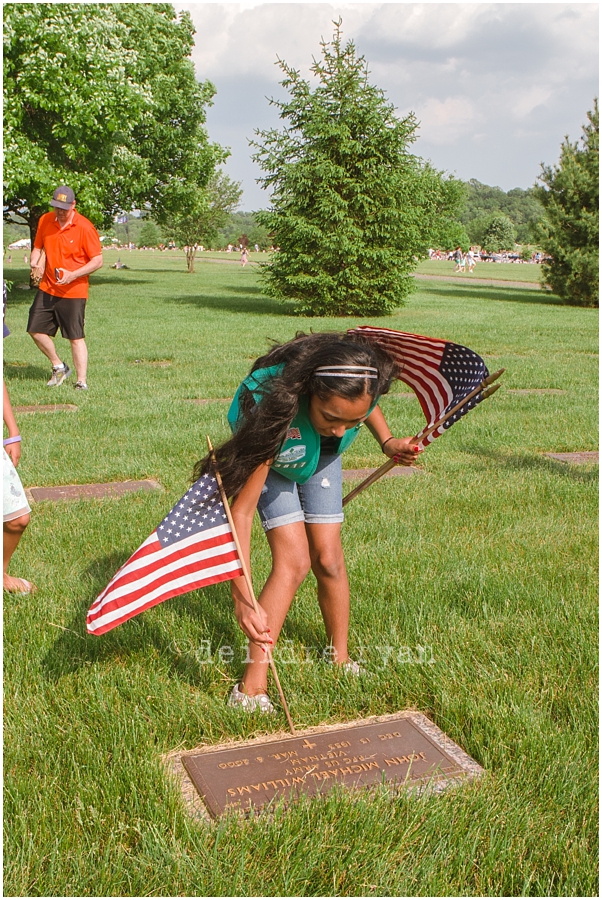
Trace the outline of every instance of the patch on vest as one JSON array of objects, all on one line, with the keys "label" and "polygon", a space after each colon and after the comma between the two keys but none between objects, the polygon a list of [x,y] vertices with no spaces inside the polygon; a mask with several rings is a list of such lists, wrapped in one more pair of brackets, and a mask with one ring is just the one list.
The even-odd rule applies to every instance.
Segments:
[{"label": "patch on vest", "polygon": [[287,464],[301,459],[305,456],[306,450],[306,445],[299,445],[282,452],[276,459],[276,463]]},{"label": "patch on vest", "polygon": [[289,428],[286,437],[287,440],[301,440],[301,433],[299,428],[293,427],[295,428]]}]

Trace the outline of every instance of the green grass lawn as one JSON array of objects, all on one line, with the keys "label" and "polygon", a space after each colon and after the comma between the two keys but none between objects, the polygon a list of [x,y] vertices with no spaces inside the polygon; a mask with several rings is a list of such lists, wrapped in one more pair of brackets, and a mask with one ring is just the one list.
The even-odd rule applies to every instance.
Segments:
[{"label": "green grass lawn", "polygon": [[[183,492],[209,433],[215,443],[227,436],[226,402],[195,406],[190,398],[229,398],[269,338],[287,340],[299,329],[349,328],[360,320],[299,319],[262,294],[256,267],[200,263],[190,276],[180,255],[122,252],[129,271],[109,270],[118,253],[109,251],[105,268],[94,276],[86,322],[90,361],[88,395],[72,391],[73,377],[58,389],[45,388],[50,368],[24,332],[32,293],[14,288],[9,298],[4,371],[13,404],[76,403],[79,411],[19,416],[24,445],[20,474],[26,486],[156,477],[164,491],[109,500],[38,504],[10,569],[40,586],[32,599],[4,595],[5,707],[5,895],[428,896],[496,895],[597,896],[597,467],[570,467],[542,456],[545,451],[593,450],[597,447],[597,314],[520,287],[421,282],[405,308],[373,323],[454,340],[482,354],[491,370],[506,367],[501,389],[443,436],[422,457],[427,475],[382,481],[348,506],[343,536],[352,587],[351,652],[363,658],[371,676],[360,680],[339,676],[316,658],[325,641],[312,578],[301,587],[282,634],[297,657],[309,651],[310,663],[279,666],[280,678],[298,728],[417,707],[432,719],[487,770],[484,779],[436,797],[336,794],[245,821],[231,816],[207,826],[189,818],[160,761],[165,752],[285,729],[285,720],[242,716],[224,705],[231,685],[242,673],[242,642],[225,583],[169,601],[99,638],[86,635],[85,614],[93,599]],[[382,404],[395,432],[412,435],[423,423],[418,403],[400,382]],[[384,457],[367,433],[344,456],[344,466],[379,465]],[[259,588],[270,567],[266,540],[257,525],[253,537],[254,580]],[[407,661],[419,645],[430,648],[432,662]],[[561,389],[563,394],[514,394],[510,388]],[[221,662],[216,651],[227,644],[237,651],[232,663]],[[201,664],[199,652],[210,641],[215,663]],[[28,273],[15,267],[4,274],[18,285]],[[508,266],[522,275],[537,267]],[[56,340],[68,359],[68,343]]]},{"label": "green grass lawn", "polygon": [[452,261],[442,260],[427,260],[420,261],[416,269],[416,273],[468,279],[475,278],[509,281],[530,282],[538,285],[540,278],[541,266],[536,264],[477,262],[472,274],[468,274],[468,267],[464,273],[454,271],[456,263]]}]

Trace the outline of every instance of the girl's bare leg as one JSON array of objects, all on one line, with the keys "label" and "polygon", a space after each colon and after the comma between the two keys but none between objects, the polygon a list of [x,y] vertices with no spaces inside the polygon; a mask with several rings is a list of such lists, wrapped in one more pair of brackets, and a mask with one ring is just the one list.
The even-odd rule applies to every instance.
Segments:
[{"label": "girl's bare leg", "polygon": [[327,638],[334,649],[334,661],[341,663],[348,661],[348,636],[350,605],[350,591],[341,541],[341,524],[307,524],[306,528],[312,569],[318,582],[318,598],[325,625]]},{"label": "girl's bare leg", "polygon": [[[307,537],[304,522],[298,522],[272,529],[266,533],[272,556],[272,568],[258,601],[267,614],[271,637],[275,645],[290,606],[297,590],[310,570],[310,560]],[[248,654],[252,661],[246,665],[243,680],[244,692],[250,695],[267,692],[267,656],[258,645],[250,643]]]},{"label": "girl's bare leg", "polygon": [[30,519],[29,512],[12,520],[3,523],[3,586],[5,590],[13,592],[23,590],[23,584],[22,579],[11,576],[7,572],[10,561],[27,526]]}]

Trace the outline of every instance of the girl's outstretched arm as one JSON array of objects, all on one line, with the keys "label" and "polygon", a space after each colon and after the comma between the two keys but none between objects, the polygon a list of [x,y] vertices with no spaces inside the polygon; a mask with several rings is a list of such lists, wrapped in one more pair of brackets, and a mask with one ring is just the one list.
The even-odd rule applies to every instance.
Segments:
[{"label": "girl's outstretched arm", "polygon": [[[3,380],[3,417],[9,433],[9,437],[14,437],[19,436],[19,430],[13,412],[6,384]],[[14,466],[17,467],[21,454],[21,443],[16,441],[10,444],[5,448],[12,461]]]},{"label": "girl's outstretched arm", "polygon": [[395,439],[378,404],[364,422],[381,447],[386,456],[390,458],[397,455],[403,465],[412,465],[416,460],[420,451],[414,449],[416,443],[413,437]]}]

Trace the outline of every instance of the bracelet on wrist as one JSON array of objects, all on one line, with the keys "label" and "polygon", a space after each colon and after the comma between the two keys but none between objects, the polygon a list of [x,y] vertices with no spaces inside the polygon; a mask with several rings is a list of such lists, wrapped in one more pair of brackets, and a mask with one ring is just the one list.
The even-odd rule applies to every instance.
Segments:
[{"label": "bracelet on wrist", "polygon": [[395,438],[392,436],[387,439],[381,444],[381,450],[384,454],[384,449],[387,443]]},{"label": "bracelet on wrist", "polygon": [[10,437],[8,438],[3,440],[3,446],[6,446],[17,442],[21,442],[21,436],[19,435],[17,436]]}]

